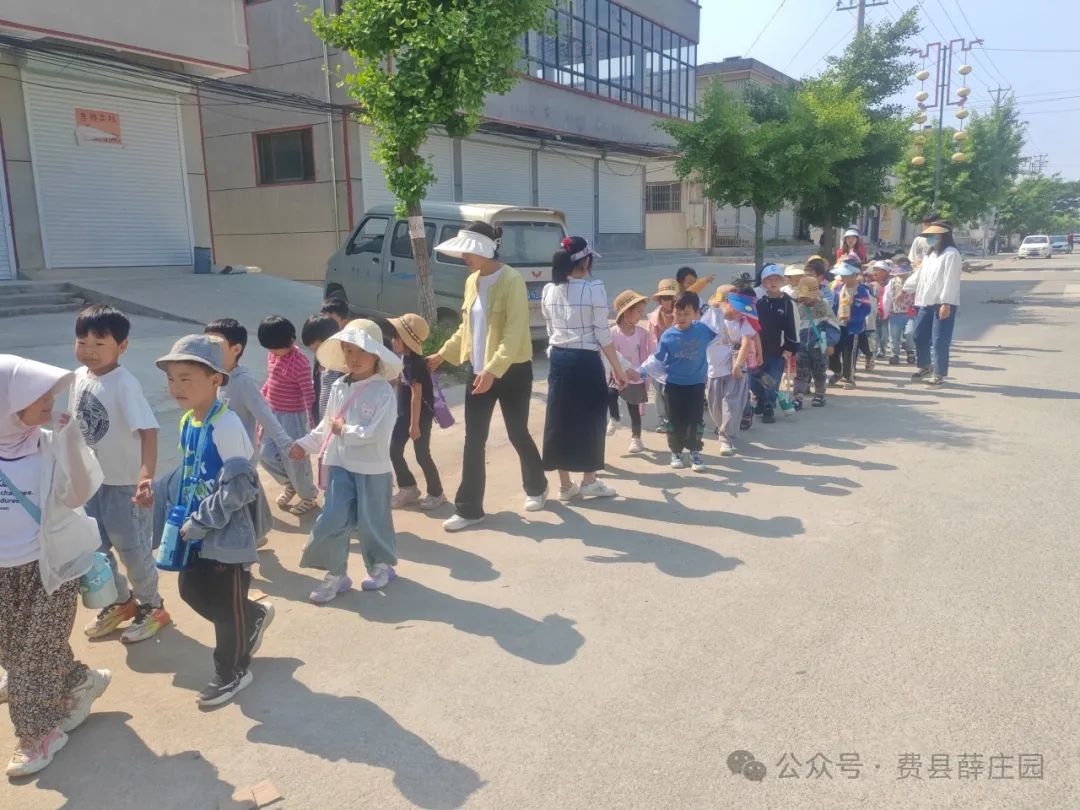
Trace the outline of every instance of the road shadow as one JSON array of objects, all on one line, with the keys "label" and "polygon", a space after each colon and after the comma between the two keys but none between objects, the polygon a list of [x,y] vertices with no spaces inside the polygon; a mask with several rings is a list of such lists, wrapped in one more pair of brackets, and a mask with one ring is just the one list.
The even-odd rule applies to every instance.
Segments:
[{"label": "road shadow", "polygon": [[445,567],[452,578],[463,581],[478,582],[492,581],[499,578],[500,574],[486,558],[464,549],[427,538],[421,538],[410,532],[396,532],[397,551],[400,558],[424,564]]},{"label": "road shadow", "polygon": [[[493,639],[505,652],[540,665],[560,665],[572,660],[585,639],[574,627],[575,621],[554,613],[537,620],[510,608],[498,608],[446,594],[399,575],[384,591],[364,592],[354,588],[320,608],[350,611],[369,621],[398,625],[419,621],[447,624],[464,633]],[[309,593],[322,578],[321,572],[305,569],[304,574],[283,568],[273,552],[260,555],[260,579],[254,584],[267,594],[307,604]],[[352,549],[359,556],[358,546]],[[363,566],[358,558],[355,564]]]},{"label": "road shadow", "polygon": [[973,392],[972,396],[984,393],[994,393],[1007,397],[1029,399],[1074,400],[1080,399],[1080,393],[1072,391],[1065,391],[1053,389],[1036,388],[1021,386],[959,383],[950,381],[946,383],[949,388]]},{"label": "road shadow", "polygon": [[128,667],[135,672],[146,674],[172,674],[174,687],[196,692],[202,689],[210,680],[214,673],[213,650],[182,632],[173,623],[151,638],[136,644],[123,644]]},{"label": "road shadow", "polygon": [[[394,786],[411,805],[434,810],[448,810],[462,806],[472,794],[485,785],[475,770],[465,764],[444,758],[421,737],[405,728],[374,703],[363,698],[316,692],[293,676],[303,662],[293,658],[260,658],[259,674],[253,687],[241,693],[235,701],[245,716],[258,723],[246,733],[250,742],[295,749],[332,762],[344,761],[393,771]],[[354,806],[366,804],[358,800]]]},{"label": "road shadow", "polygon": [[82,810],[89,808],[153,808],[157,810],[192,810],[197,807],[212,810],[245,807],[231,799],[236,788],[220,779],[216,767],[194,750],[160,756],[148,747],[128,724],[132,716],[122,712],[94,712],[80,729],[73,734],[53,765],[34,777],[14,783],[19,790],[36,789],[55,791],[66,799],[63,809]]},{"label": "road shadow", "polygon": [[[588,561],[602,563],[633,563],[653,565],[662,573],[678,578],[699,578],[733,570],[744,563],[740,559],[725,556],[709,548],[659,534],[622,527],[617,529],[591,523],[580,512],[560,504],[549,504],[547,511],[558,516],[562,521],[557,524],[528,521],[517,513],[507,512],[489,515],[488,520],[492,530],[535,542],[562,540],[576,540],[588,547],[611,551],[612,555],[594,555],[587,557]],[[613,502],[624,507],[633,502],[620,500]],[[643,504],[642,509],[647,513],[651,503],[637,502]],[[650,519],[657,519],[654,513],[646,515]]]},{"label": "road shadow", "polygon": [[[607,465],[608,470],[649,487],[666,491],[688,488],[711,490],[718,493],[736,495],[748,493],[750,485],[802,488],[811,493],[831,496],[846,495],[861,487],[859,483],[847,477],[782,472],[780,466],[756,461],[746,455],[727,458],[714,457],[710,453],[711,446],[707,443],[703,454],[709,466],[705,473],[651,472],[630,471]],[[666,459],[660,458],[655,464],[656,468],[667,467]]]}]

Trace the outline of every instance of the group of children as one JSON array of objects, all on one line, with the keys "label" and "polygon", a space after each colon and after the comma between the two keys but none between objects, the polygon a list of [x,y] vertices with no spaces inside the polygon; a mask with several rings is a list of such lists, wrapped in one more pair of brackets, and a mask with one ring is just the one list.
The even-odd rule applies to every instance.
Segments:
[{"label": "group of children", "polygon": [[[347,570],[350,536],[358,535],[367,573],[362,590],[380,590],[395,578],[396,554],[392,510],[413,506],[432,511],[447,501],[429,448],[440,396],[423,352],[429,326],[417,314],[391,319],[391,340],[371,320],[351,320],[344,301],[330,300],[301,326],[300,341],[316,356],[314,367],[298,347],[295,325],[278,315],[260,322],[257,340],[268,352],[266,382],[260,387],[242,362],[248,331],[235,319],[220,319],[181,339],[157,363],[181,412],[179,467],[158,476],[158,422],[135,377],[120,364],[131,332],[128,318],[109,305],[90,306],[75,319],[75,355],[81,366],[75,373],[11,355],[0,355],[0,532],[0,663],[5,671],[0,700],[8,699],[19,745],[6,771],[11,777],[31,774],[47,766],[111,681],[108,670],[91,670],[75,660],[69,642],[80,581],[98,550],[108,556],[117,597],[84,628],[96,639],[120,631],[121,642],[134,643],[150,638],[171,621],[160,594],[154,548],[171,521],[191,551],[179,573],[179,597],[214,626],[213,677],[196,698],[202,707],[224,704],[252,681],[251,660],[275,614],[272,603],[249,599],[251,569],[272,525],[271,511],[257,473],[259,462],[283,488],[276,505],[300,516],[315,510],[320,487],[325,501],[301,556],[301,565],[326,572],[309,598],[326,603],[353,586]],[[673,468],[706,469],[702,453],[706,407],[715,422],[722,456],[734,455],[738,432],[751,426],[755,413],[773,423],[777,407],[825,406],[827,384],[855,386],[854,363],[861,352],[870,370],[889,337],[889,363],[914,362],[910,335],[911,295],[902,289],[911,269],[906,257],[875,263],[864,278],[860,256],[851,254],[831,269],[816,255],[802,265],[764,267],[758,288],[745,275],[717,289],[704,307],[698,294],[713,281],[685,268],[657,285],[655,309],[645,317],[649,297],[628,289],[616,297],[612,337],[631,384],[610,386],[608,435],[616,431],[623,401],[632,424],[631,453],[643,452],[642,421],[650,378]],[[403,455],[409,441],[426,480],[423,494]],[[55,400],[67,394],[67,413],[49,430]],[[318,456],[316,480],[309,457]]]},{"label": "group of children", "polygon": [[[708,411],[716,427],[721,456],[733,456],[739,431],[751,428],[755,414],[766,423],[775,423],[777,406],[790,413],[800,410],[808,396],[812,407],[825,407],[828,386],[855,387],[855,360],[865,354],[867,371],[873,371],[876,358],[888,357],[890,365],[916,362],[912,339],[913,295],[903,289],[913,270],[909,258],[901,253],[891,260],[875,261],[864,271],[862,257],[855,252],[844,254],[832,269],[820,255],[783,269],[774,263],[763,268],[757,287],[747,274],[719,287],[704,306],[697,294],[714,280],[700,279],[691,267],[680,268],[675,279],[662,279],[652,297],[658,303],[641,327],[648,298],[630,289],[615,297],[614,342],[624,363],[653,382],[659,421],[657,432],[666,433],[673,469],[689,466],[703,472],[704,410]],[[646,399],[645,384],[620,387],[610,383],[608,436],[614,435],[620,423],[619,399],[626,401],[632,428],[630,453],[643,452],[641,417]]]},{"label": "group of children", "polygon": [[[429,447],[438,387],[422,356],[428,325],[415,314],[392,319],[395,337],[388,346],[379,326],[368,320],[350,320],[345,302],[330,300],[302,326],[301,340],[317,356],[314,368],[297,346],[295,325],[278,315],[262,320],[257,339],[268,352],[266,383],[260,387],[242,362],[248,331],[235,319],[220,319],[181,339],[157,363],[180,410],[180,465],[158,477],[158,422],[136,378],[120,364],[128,345],[130,321],[112,306],[94,305],[78,313],[75,326],[76,373],[11,355],[0,355],[0,574],[0,702],[8,701],[19,744],[5,772],[15,778],[46,768],[111,681],[108,670],[92,670],[75,660],[69,642],[82,577],[91,575],[96,551],[106,555],[117,597],[84,628],[87,637],[102,638],[116,632],[125,644],[148,640],[171,621],[158,588],[159,566],[154,551],[171,522],[188,550],[177,581],[180,598],[214,626],[213,676],[195,700],[204,708],[223,704],[252,682],[250,662],[275,614],[272,603],[249,599],[250,571],[273,523],[256,467],[259,462],[283,489],[277,505],[301,516],[315,509],[320,486],[326,495],[300,563],[327,572],[309,598],[324,603],[352,587],[346,569],[350,536],[358,535],[368,575],[360,588],[378,590],[395,578],[396,553],[391,509],[413,504],[430,511],[446,501]],[[409,440],[427,480],[423,498],[403,456]],[[318,483],[308,456],[320,456]],[[54,416],[56,401],[68,410]]]}]

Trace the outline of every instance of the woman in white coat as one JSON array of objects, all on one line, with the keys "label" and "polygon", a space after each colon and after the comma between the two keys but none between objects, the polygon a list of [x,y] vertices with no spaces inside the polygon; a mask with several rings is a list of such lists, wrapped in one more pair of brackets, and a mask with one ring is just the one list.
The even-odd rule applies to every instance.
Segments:
[{"label": "woman in white coat", "polygon": [[941,386],[949,371],[950,349],[958,310],[963,259],[953,240],[953,230],[950,222],[940,219],[924,229],[921,235],[926,238],[929,250],[921,266],[905,285],[904,289],[915,292],[914,303],[918,310],[914,326],[914,338],[918,370],[911,376],[913,380],[921,380],[932,386]]}]

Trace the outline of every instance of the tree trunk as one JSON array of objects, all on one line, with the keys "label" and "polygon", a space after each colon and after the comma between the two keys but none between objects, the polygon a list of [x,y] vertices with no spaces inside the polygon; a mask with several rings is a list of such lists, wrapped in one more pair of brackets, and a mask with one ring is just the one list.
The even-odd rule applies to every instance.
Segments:
[{"label": "tree trunk", "polygon": [[835,253],[835,246],[834,242],[835,236],[835,227],[832,214],[825,216],[823,224],[823,241],[821,247],[821,256],[826,259],[827,265],[831,267]]},{"label": "tree trunk", "polygon": [[407,207],[411,245],[418,269],[418,285],[420,314],[430,326],[435,326],[437,317],[434,292],[431,276],[430,267],[429,252],[423,220],[421,205],[417,202]]},{"label": "tree trunk", "polygon": [[759,274],[764,265],[765,240],[764,239],[764,212],[755,205],[753,209],[755,215],[754,250],[755,274]]}]

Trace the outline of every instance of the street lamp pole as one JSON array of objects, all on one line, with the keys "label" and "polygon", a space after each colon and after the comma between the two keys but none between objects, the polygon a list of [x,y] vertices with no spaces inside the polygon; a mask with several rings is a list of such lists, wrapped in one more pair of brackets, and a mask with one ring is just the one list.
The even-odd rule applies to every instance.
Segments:
[{"label": "street lamp pole", "polygon": [[[981,38],[969,42],[962,37],[945,43],[937,42],[929,43],[924,50],[915,49],[911,52],[925,60],[934,52],[935,56],[936,72],[934,88],[935,95],[932,101],[921,97],[926,93],[920,94],[919,109],[924,110],[936,107],[938,116],[936,131],[936,153],[934,183],[933,208],[937,208],[940,189],[943,143],[942,145],[944,116],[946,105],[951,106],[963,107],[968,96],[962,94],[957,101],[950,101],[952,76],[953,55],[958,52],[962,54],[971,50],[975,45],[982,44]],[[965,74],[972,72],[970,66],[964,65],[959,69]],[[967,93],[962,87],[960,93]],[[959,115],[967,115],[966,111]],[[921,73],[918,78],[924,78]]]}]

